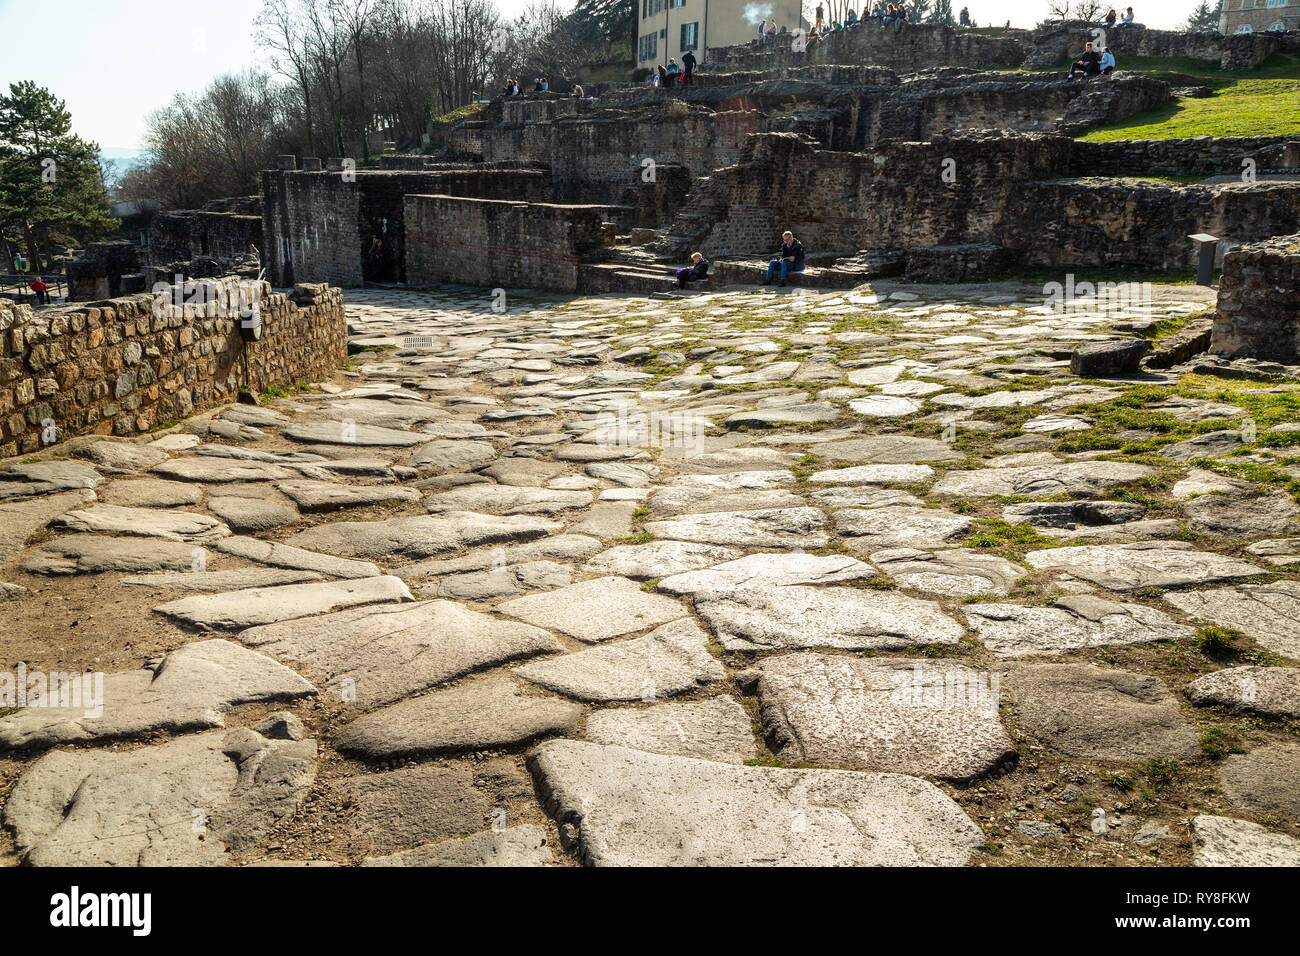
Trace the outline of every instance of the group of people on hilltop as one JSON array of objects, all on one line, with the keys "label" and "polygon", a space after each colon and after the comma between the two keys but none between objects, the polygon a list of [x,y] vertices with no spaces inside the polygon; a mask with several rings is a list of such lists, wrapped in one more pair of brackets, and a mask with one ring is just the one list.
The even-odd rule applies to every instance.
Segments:
[{"label": "group of people on hilltop", "polygon": [[[842,21],[826,21],[823,4],[818,3],[814,15],[814,21],[809,33],[809,39],[815,41],[856,28],[870,21],[878,21],[882,28],[892,26],[899,31],[903,24],[913,21],[904,3],[882,2],[876,1],[869,9],[865,7],[861,15],[852,7],[848,9]],[[774,37],[776,33],[774,21],[763,20],[759,27],[759,39]],[[959,18],[959,26],[970,29],[971,19],[969,9],[963,6]]]},{"label": "group of people on hilltop", "polygon": [[675,58],[670,58],[666,67],[662,63],[657,66],[651,77],[651,84],[656,87],[663,88],[679,85],[693,85],[698,61],[692,51],[688,49],[682,54],[682,61],[680,66]]},{"label": "group of people on hilltop", "polygon": [[[1111,8],[1107,14],[1106,18],[1101,23],[1095,24],[1099,27],[1114,28],[1130,28],[1134,26],[1134,12],[1132,7],[1127,7],[1123,17],[1119,18],[1115,9]],[[1116,20],[1119,20],[1118,26]]]},{"label": "group of people on hilltop", "polygon": [[[504,91],[505,96],[520,96],[522,92],[517,79],[507,78]],[[543,77],[536,77],[533,92],[546,92],[550,90],[548,78]],[[581,85],[574,83],[569,95],[576,99],[585,99],[586,95]]]}]

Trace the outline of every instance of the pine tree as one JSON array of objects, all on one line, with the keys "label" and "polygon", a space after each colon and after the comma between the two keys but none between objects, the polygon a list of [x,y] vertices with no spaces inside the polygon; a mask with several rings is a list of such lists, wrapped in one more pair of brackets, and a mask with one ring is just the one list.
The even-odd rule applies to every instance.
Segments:
[{"label": "pine tree", "polygon": [[935,0],[934,6],[926,20],[926,22],[951,26],[956,25],[956,20],[953,14],[951,0]]},{"label": "pine tree", "polygon": [[29,80],[10,84],[8,96],[0,95],[0,228],[20,240],[37,271],[44,267],[43,251],[55,243],[81,244],[103,237],[112,227],[96,144],[87,142],[71,132],[71,117],[63,102]]},{"label": "pine tree", "polygon": [[1219,8],[1218,4],[1211,6],[1207,0],[1202,0],[1191,14],[1185,24],[1184,29],[1190,32],[1212,32],[1218,30],[1220,18]]}]

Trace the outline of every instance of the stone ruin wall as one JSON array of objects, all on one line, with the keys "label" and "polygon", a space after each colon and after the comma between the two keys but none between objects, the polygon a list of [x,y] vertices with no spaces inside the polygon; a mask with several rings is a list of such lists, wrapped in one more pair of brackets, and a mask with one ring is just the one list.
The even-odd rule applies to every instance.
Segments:
[{"label": "stone ruin wall", "polygon": [[[868,24],[811,44],[805,52],[794,52],[790,36],[770,46],[753,42],[708,50],[706,71],[775,70],[807,64],[870,63],[908,72],[946,66],[980,69],[1042,69],[1054,67],[1082,49],[1083,43],[1092,38],[1094,24],[1073,21],[1041,32],[1011,29],[989,36],[937,24],[911,24],[898,31]],[[1106,31],[1106,42],[1116,56],[1122,70],[1124,57],[1159,57],[1192,59],[1233,70],[1250,70],[1278,51],[1300,48],[1300,38],[1293,34],[1273,35],[1258,33],[1225,37],[1219,34],[1141,29],[1114,29]]]},{"label": "stone ruin wall", "polygon": [[407,284],[460,283],[491,287],[515,286],[565,292],[577,291],[581,261],[614,239],[606,224],[605,207],[594,205],[568,205],[516,202],[437,195],[410,195],[405,198]]},{"label": "stone ruin wall", "polygon": [[260,209],[255,215],[199,210],[158,212],[153,218],[148,229],[147,264],[159,266],[174,262],[187,261],[199,256],[209,256],[222,260],[232,260],[245,254],[250,242],[261,250],[263,245],[263,227]]},{"label": "stone ruin wall", "polygon": [[[848,256],[861,249],[915,250],[938,246],[986,244],[1028,267],[1140,266],[1182,269],[1194,265],[1195,252],[1187,234],[1206,231],[1237,243],[1300,230],[1300,182],[1184,186],[1160,181],[1061,178],[1079,144],[1060,136],[989,134],[983,136],[941,137],[929,142],[885,142],[870,154],[823,151],[807,140],[783,133],[754,136],[750,157],[736,167],[718,171],[692,195],[692,208],[675,222],[665,243],[665,252],[699,247],[712,256],[762,256],[770,252],[782,230],[792,228],[812,254]],[[955,177],[949,184],[942,176],[949,160]]]},{"label": "stone ruin wall", "polygon": [[[196,314],[193,305],[177,315],[154,315],[154,295],[144,294],[95,302],[71,308],[37,310],[0,298],[0,459],[30,453],[51,442],[46,428],[52,422],[59,440],[90,434],[137,435],[211,406],[233,401],[241,384],[257,390],[320,379],[345,362],[347,329],[341,290],[324,286],[302,286],[290,294],[272,292],[268,283],[261,283],[262,339],[245,343],[239,330],[240,316],[218,316],[215,303]],[[216,284],[233,289],[237,280],[225,279]]]},{"label": "stone ruin wall", "polygon": [[1219,291],[1216,316],[1212,329],[1210,350],[1227,358],[1251,357],[1291,364],[1300,364],[1300,233],[1237,247],[1225,256]]}]

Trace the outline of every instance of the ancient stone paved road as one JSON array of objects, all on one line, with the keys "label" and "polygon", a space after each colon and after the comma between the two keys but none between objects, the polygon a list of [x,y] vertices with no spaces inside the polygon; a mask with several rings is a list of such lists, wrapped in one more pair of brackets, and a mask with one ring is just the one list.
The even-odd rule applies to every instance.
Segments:
[{"label": "ancient stone paved road", "polygon": [[1204,307],[1204,295],[1162,289],[1153,312],[1054,312],[1024,290],[892,287],[844,293],[730,291],[684,299],[509,300],[498,314],[484,290],[347,292],[356,360],[333,380],[256,406],[234,405],[139,441],[78,439],[0,473],[0,557],[10,644],[51,648],[30,666],[97,669],[76,651],[79,631],[41,630],[65,602],[93,592],[100,617],[135,635],[106,679],[103,714],[35,705],[0,717],[9,862],[224,864],[286,861],[383,864],[1005,863],[1300,863],[1300,627],[1300,512],[1286,483],[1300,476],[1300,394],[1295,386],[1170,375],[1097,383],[1068,375],[1069,350],[1123,322],[1168,325]]}]

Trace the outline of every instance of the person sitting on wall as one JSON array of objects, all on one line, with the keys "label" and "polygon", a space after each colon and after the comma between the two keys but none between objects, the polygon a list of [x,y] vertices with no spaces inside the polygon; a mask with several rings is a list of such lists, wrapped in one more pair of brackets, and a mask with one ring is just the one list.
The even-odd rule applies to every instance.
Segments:
[{"label": "person sitting on wall", "polygon": [[575,84],[572,89],[571,95],[575,99],[579,100],[584,99],[584,92],[581,85]]},{"label": "person sitting on wall", "polygon": [[1119,24],[1119,28],[1131,28],[1134,24],[1134,12],[1132,7],[1128,7],[1124,16]]},{"label": "person sitting on wall", "polygon": [[899,3],[896,7],[895,32],[899,31],[908,20],[908,14],[905,5]]},{"label": "person sitting on wall", "polygon": [[1100,74],[1100,55],[1093,49],[1093,45],[1090,40],[1085,46],[1085,50],[1080,59],[1073,63],[1067,78],[1073,80],[1076,70],[1089,77]]},{"label": "person sitting on wall", "polygon": [[1097,24],[1098,27],[1113,28],[1114,27],[1118,16],[1115,9],[1111,7],[1105,18],[1104,22]]},{"label": "person sitting on wall", "polygon": [[880,20],[883,16],[884,10],[879,2],[875,2],[869,14],[870,18]]},{"label": "person sitting on wall", "polygon": [[38,275],[34,281],[30,283],[30,287],[36,298],[36,304],[41,305],[45,304],[49,301],[48,296],[48,290],[49,286],[43,281],[43,277]]},{"label": "person sitting on wall", "polygon": [[668,84],[668,79],[667,72],[662,64],[659,64],[656,69],[656,75],[657,85],[661,88],[666,88]]},{"label": "person sitting on wall", "polygon": [[771,284],[774,275],[779,267],[780,273],[780,286],[786,286],[788,273],[793,272],[798,273],[804,271],[805,261],[805,253],[801,242],[795,239],[792,232],[787,230],[782,234],[782,243],[777,257],[770,260],[764,285]]},{"label": "person sitting on wall", "polygon": [[678,288],[686,288],[689,282],[704,279],[707,275],[710,264],[699,251],[692,253],[691,258],[693,263],[691,267],[680,269],[675,272]]},{"label": "person sitting on wall", "polygon": [[856,26],[858,22],[858,17],[854,9],[850,8],[845,15],[844,24],[844,28],[851,28]]},{"label": "person sitting on wall", "polygon": [[1109,47],[1106,47],[1102,53],[1099,66],[1102,74],[1106,76],[1112,75],[1116,67],[1116,60]]},{"label": "person sitting on wall", "polygon": [[887,27],[899,18],[899,9],[892,3],[888,3],[883,13],[882,20],[882,27]]},{"label": "person sitting on wall", "polygon": [[542,79],[538,76],[535,80],[534,92],[540,92],[544,90]]}]

